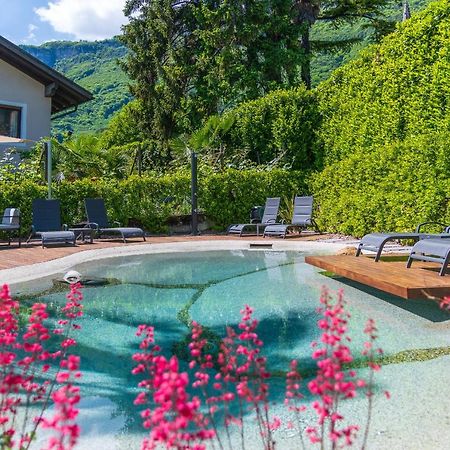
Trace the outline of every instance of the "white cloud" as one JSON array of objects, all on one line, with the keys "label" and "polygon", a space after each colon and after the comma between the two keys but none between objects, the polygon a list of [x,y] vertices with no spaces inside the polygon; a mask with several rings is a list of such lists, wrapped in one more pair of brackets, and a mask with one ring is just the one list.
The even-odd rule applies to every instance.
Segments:
[{"label": "white cloud", "polygon": [[73,34],[77,39],[96,40],[104,39],[119,34],[121,25],[127,22],[122,11],[126,0],[56,0],[53,2],[48,2],[47,6],[35,9],[36,13],[42,21],[46,21],[58,32]]},{"label": "white cloud", "polygon": [[33,24],[29,24],[28,27],[28,34],[26,38],[24,39],[27,41],[31,41],[35,39],[36,35],[35,36],[35,31],[39,29],[38,28],[37,26]]}]

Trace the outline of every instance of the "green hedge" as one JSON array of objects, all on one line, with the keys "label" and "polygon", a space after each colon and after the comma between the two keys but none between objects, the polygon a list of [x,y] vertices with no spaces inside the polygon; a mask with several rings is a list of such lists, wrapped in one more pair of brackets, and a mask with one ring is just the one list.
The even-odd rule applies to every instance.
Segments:
[{"label": "green hedge", "polygon": [[[318,162],[317,152],[315,148],[315,132],[320,124],[320,118],[317,107],[314,93],[302,87],[290,90],[280,90],[274,91],[256,100],[244,102],[233,109],[223,114],[222,119],[226,123],[232,117],[233,123],[229,130],[220,136],[220,146],[224,146],[228,157],[235,156],[245,158],[258,165],[272,163],[278,167],[285,167],[296,170],[304,170],[317,166]],[[205,127],[209,126],[208,122]]]},{"label": "green hedge", "polygon": [[375,45],[361,52],[360,57],[336,70],[328,80],[320,84],[317,89],[317,97],[323,121],[319,134],[327,163],[332,163],[358,152],[362,158],[369,152],[378,150],[379,146],[440,130],[450,130],[450,116],[449,112],[450,96],[450,0],[442,0],[431,4],[426,9],[399,25],[396,31],[385,38],[380,45]]},{"label": "green hedge", "polygon": [[425,10],[402,24],[380,44],[363,51],[357,59],[336,70],[330,78],[317,88],[317,97],[323,121],[318,135],[322,143],[326,169],[313,177],[312,188],[320,207],[320,222],[325,229],[359,236],[372,231],[413,230],[418,222],[436,220],[450,224],[450,154],[448,146],[450,139],[450,57],[450,0],[443,0],[433,3]]},{"label": "green hedge", "polygon": [[[72,224],[85,220],[83,199],[87,197],[101,197],[105,199],[110,220],[116,220],[124,224],[138,224],[153,232],[162,232],[167,231],[166,223],[169,216],[179,213],[190,213],[190,173],[180,172],[162,176],[150,175],[142,177],[134,176],[122,181],[102,179],[86,179],[69,182],[55,183],[52,196],[61,200],[63,223]],[[305,176],[303,172],[290,172],[281,170],[263,171],[252,170],[246,171],[229,170],[219,174],[212,173],[199,175],[199,207],[216,226],[223,229],[231,223],[247,221],[250,208],[258,204],[264,204],[266,197],[277,196],[290,200],[296,194],[306,193]],[[15,184],[9,183],[0,184],[0,209],[11,206],[20,207],[22,212],[22,228],[25,235],[31,226],[31,203],[34,198],[46,198],[46,187],[32,182],[23,182]]]},{"label": "green hedge", "polygon": [[408,139],[404,141],[376,147],[365,155],[359,153],[351,155],[326,167],[322,172],[314,175],[311,184],[320,208],[318,219],[324,229],[359,236],[369,232],[393,230],[413,231],[417,224],[426,221],[437,221],[450,225],[450,153],[447,146],[450,141],[450,132],[441,132]]}]

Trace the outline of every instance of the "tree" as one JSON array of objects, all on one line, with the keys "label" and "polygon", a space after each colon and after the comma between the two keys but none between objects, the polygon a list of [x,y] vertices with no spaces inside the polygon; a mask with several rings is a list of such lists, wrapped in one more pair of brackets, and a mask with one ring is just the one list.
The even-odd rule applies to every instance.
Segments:
[{"label": "tree", "polygon": [[347,23],[351,23],[360,20],[365,20],[368,26],[373,27],[380,36],[385,34],[393,29],[393,24],[383,19],[383,10],[389,3],[393,3],[393,0],[359,0],[355,1],[341,0],[328,1],[312,0],[292,0],[293,4],[293,23],[303,30],[300,40],[300,45],[304,56],[301,68],[301,72],[302,80],[308,88],[311,88],[311,73],[310,66],[312,54],[315,50],[319,51],[323,49],[338,48],[354,42],[354,40],[345,40],[330,42],[312,42],[310,38],[311,27],[318,21],[323,21],[332,22],[334,26],[338,27],[342,24]]},{"label": "tree", "polygon": [[144,128],[151,136],[167,143],[178,134],[195,130],[210,116],[226,110],[244,100],[253,99],[265,94],[274,89],[294,86],[301,82],[300,71],[303,55],[298,44],[303,25],[292,27],[291,0],[231,0],[227,1],[203,0],[127,0],[125,13],[131,22],[123,28],[122,41],[128,46],[130,53],[123,67],[133,81],[132,92],[142,103],[144,110]]},{"label": "tree", "polygon": [[123,67],[133,81],[132,92],[142,105],[141,128],[148,139],[161,143],[158,151],[169,162],[173,157],[169,143],[178,135],[192,132],[204,124],[208,117],[224,112],[244,101],[256,99],[274,90],[296,87],[303,82],[309,89],[311,85],[310,65],[311,55],[318,49],[338,47],[350,41],[326,42],[311,42],[310,29],[318,21],[329,21],[337,27],[341,24],[365,19],[371,27],[379,29],[383,22],[381,9],[392,0],[342,0],[330,1],[306,0],[128,0],[124,11],[131,22],[123,28],[122,40],[130,50]]}]

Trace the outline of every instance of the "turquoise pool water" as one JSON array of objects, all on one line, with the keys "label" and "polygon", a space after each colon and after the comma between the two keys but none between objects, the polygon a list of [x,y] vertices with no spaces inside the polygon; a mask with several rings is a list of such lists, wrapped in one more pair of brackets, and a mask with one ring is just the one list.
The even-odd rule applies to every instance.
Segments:
[{"label": "turquoise pool water", "polygon": [[[449,345],[449,334],[438,327],[440,319],[438,309],[426,302],[408,302],[408,309],[404,309],[404,300],[374,292],[364,292],[355,286],[321,275],[318,270],[304,263],[304,253],[265,251],[257,250],[160,254],[113,258],[80,265],[75,268],[86,277],[109,278],[109,285],[84,288],[84,316],[80,322],[82,329],[78,336],[77,352],[81,355],[83,376],[81,383],[83,395],[80,420],[83,431],[80,448],[138,448],[143,434],[137,409],[133,405],[137,380],[131,373],[132,365],[131,356],[139,346],[135,333],[138,324],[146,323],[154,326],[156,339],[167,355],[176,350],[188,334],[187,322],[192,319],[209,328],[219,336],[223,336],[226,325],[236,326],[239,321],[239,312],[246,303],[255,308],[255,316],[260,322],[259,333],[264,342],[270,370],[285,370],[292,358],[299,359],[301,367],[312,367],[310,342],[320,336],[315,325],[318,318],[316,310],[321,289],[325,285],[332,290],[343,288],[352,316],[351,325],[352,347],[359,350],[364,339],[362,330],[368,317],[376,318],[380,331],[380,344],[389,355],[406,349],[427,348]],[[65,292],[41,294],[34,299],[55,305],[65,302]],[[282,399],[283,380],[279,379],[274,395]]]}]

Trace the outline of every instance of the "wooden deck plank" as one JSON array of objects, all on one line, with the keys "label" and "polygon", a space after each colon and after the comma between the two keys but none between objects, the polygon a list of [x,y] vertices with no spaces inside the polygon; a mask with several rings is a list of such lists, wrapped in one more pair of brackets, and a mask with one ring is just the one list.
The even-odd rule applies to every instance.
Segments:
[{"label": "wooden deck plank", "polygon": [[414,262],[413,267],[407,270],[405,262],[393,261],[381,261],[376,263],[372,258],[343,255],[336,255],[332,256],[308,256],[304,259],[307,263],[352,280],[389,293],[407,299],[427,298],[427,296],[442,297],[450,294],[450,273],[443,277],[439,276],[437,270],[437,265],[429,263]]}]

